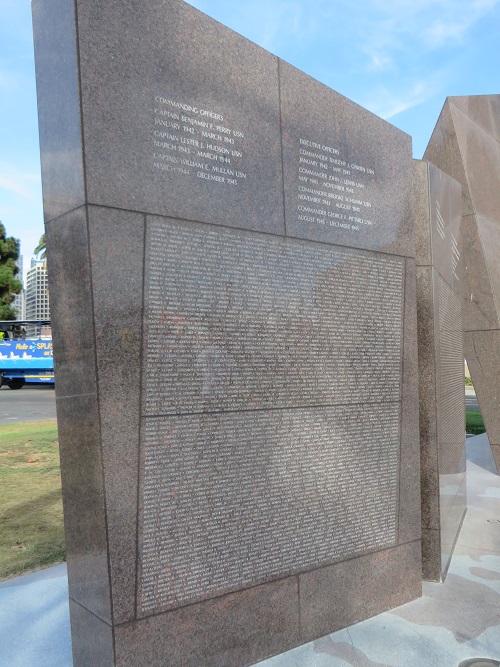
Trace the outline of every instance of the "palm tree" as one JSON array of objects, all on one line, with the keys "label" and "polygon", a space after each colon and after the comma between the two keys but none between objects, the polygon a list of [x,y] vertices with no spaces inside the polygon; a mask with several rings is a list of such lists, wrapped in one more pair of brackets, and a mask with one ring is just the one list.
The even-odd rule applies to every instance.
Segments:
[{"label": "palm tree", "polygon": [[40,259],[45,260],[46,260],[46,249],[45,234],[42,234],[38,243],[38,244],[34,250],[34,254],[36,255],[40,255]]}]

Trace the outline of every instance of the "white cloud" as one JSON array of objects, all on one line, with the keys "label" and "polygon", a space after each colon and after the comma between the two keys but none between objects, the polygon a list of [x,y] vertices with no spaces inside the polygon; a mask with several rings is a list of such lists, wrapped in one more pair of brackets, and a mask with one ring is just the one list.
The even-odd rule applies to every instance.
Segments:
[{"label": "white cloud", "polygon": [[17,171],[4,165],[0,167],[0,189],[6,190],[10,193],[27,200],[33,200],[39,197],[40,175],[38,174]]},{"label": "white cloud", "polygon": [[369,68],[373,70],[384,70],[393,67],[393,59],[389,55],[380,53],[370,53],[370,59]]},{"label": "white cloud", "polygon": [[190,4],[214,17],[268,50],[275,52],[283,42],[292,39],[295,44],[305,41],[313,34],[316,18],[322,11],[315,11],[310,9],[303,0],[253,0],[249,2],[234,2],[229,10],[223,10],[224,3],[219,4],[210,0],[188,0]]},{"label": "white cloud", "polygon": [[500,4],[499,0],[367,0],[365,11],[360,17],[366,39],[363,49],[368,58],[367,67],[371,69],[383,69],[395,61],[397,53],[405,52],[410,48],[428,52],[457,42],[466,38],[468,32],[481,20]]},{"label": "white cloud", "polygon": [[[444,8],[443,16],[435,17],[428,25],[424,27],[421,33],[423,40],[431,49],[436,48],[440,48],[450,42],[459,41],[465,38],[467,33],[473,26],[487,15],[498,4],[498,0],[477,0],[471,3],[465,3],[460,0],[457,1]],[[456,20],[458,15],[461,20]]]},{"label": "white cloud", "polygon": [[418,81],[414,82],[401,91],[394,92],[386,87],[380,87],[366,99],[360,103],[374,113],[384,119],[387,120],[402,112],[419,105],[430,99],[443,88],[444,82],[444,74],[438,73],[433,80]]}]

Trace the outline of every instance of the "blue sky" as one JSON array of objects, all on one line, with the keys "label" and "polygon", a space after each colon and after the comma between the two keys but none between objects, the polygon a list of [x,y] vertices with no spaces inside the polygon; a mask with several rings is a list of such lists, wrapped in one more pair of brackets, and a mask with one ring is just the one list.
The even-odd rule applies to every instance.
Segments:
[{"label": "blue sky", "polygon": [[[500,0],[191,0],[191,4],[405,131],[413,137],[414,157],[421,158],[446,96],[500,93]],[[20,238],[26,268],[43,229],[42,206],[30,0],[0,0],[0,217],[9,234]]]}]

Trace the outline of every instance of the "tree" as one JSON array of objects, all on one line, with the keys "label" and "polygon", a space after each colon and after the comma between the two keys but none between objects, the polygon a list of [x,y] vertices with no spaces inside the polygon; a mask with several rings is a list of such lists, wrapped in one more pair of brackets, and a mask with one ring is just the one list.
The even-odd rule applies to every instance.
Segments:
[{"label": "tree", "polygon": [[12,237],[7,237],[4,225],[0,221],[0,320],[14,320],[17,316],[16,310],[11,305],[16,295],[21,291],[22,285],[21,281],[17,280],[16,276],[19,271],[16,261],[19,256],[19,249],[20,245],[19,240]]},{"label": "tree", "polygon": [[40,254],[40,259],[45,261],[46,257],[46,249],[45,234],[42,234],[38,243],[38,244],[34,250],[34,252],[35,256]]}]

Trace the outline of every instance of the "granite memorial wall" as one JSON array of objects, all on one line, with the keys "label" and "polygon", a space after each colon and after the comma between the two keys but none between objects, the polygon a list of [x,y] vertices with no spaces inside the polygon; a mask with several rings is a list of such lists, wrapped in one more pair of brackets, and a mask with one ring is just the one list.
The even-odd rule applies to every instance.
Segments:
[{"label": "granite memorial wall", "polygon": [[424,579],[442,581],[446,575],[455,543],[466,509],[464,367],[462,317],[459,285],[463,270],[463,261],[458,249],[458,236],[461,219],[461,185],[427,161],[414,161],[414,173],[417,281],[417,305],[419,376],[419,404],[422,480],[422,561]]},{"label": "granite memorial wall", "polygon": [[95,3],[88,0],[36,0],[33,4],[44,206],[49,259],[74,665],[248,665],[417,597],[421,589],[420,499],[415,264],[412,212],[411,140],[407,135],[179,0]]},{"label": "granite memorial wall", "polygon": [[450,97],[446,101],[427,148],[424,157],[462,184],[462,214],[458,245],[464,261],[463,279],[460,283],[464,332],[464,351],[497,467],[500,468],[500,310],[500,265],[498,260],[500,249],[500,190],[498,186],[500,174],[500,95]]}]

